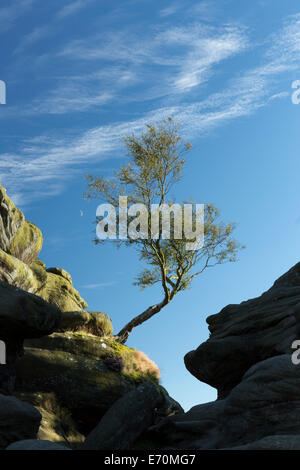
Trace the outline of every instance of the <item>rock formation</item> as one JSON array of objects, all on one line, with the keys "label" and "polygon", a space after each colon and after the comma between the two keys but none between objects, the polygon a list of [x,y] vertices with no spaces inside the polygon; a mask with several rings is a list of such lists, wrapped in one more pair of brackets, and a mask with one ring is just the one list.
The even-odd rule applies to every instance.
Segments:
[{"label": "rock formation", "polygon": [[153,410],[161,404],[162,400],[162,396],[158,388],[153,383],[149,382],[143,384],[124,395],[111,406],[95,429],[90,433],[85,442],[83,448],[86,450],[123,450],[130,449],[140,435],[149,428],[152,423],[153,417]]},{"label": "rock formation", "polygon": [[34,438],[38,431],[41,419],[40,413],[32,406],[19,400],[12,396],[8,396],[0,394],[0,449],[4,449],[8,445],[16,441]]},{"label": "rock formation", "polygon": [[300,448],[299,440],[300,420],[300,365],[295,365],[292,361],[292,342],[300,337],[300,262],[278,279],[270,289],[259,297],[236,305],[229,305],[218,313],[207,318],[210,334],[209,339],[185,356],[186,367],[196,378],[218,389],[218,401],[196,406],[186,413],[168,418],[152,429],[151,434],[165,447],[189,449],[219,449],[226,448],[249,449],[281,449]]},{"label": "rock formation", "polygon": [[116,450],[131,449],[245,449],[300,449],[300,366],[292,361],[292,343],[300,338],[300,262],[278,279],[270,289],[259,297],[234,305],[229,305],[208,319],[210,338],[185,356],[185,366],[195,378],[218,389],[218,399],[213,402],[195,406],[185,413],[177,402],[173,400],[159,383],[159,369],[144,353],[118,343],[114,338],[112,322],[105,313],[86,311],[87,305],[73,286],[71,275],[61,268],[49,268],[38,258],[42,245],[42,234],[36,226],[28,222],[7,196],[5,191],[0,185],[0,340],[6,344],[6,364],[0,364],[0,449],[27,449],[62,450],[71,448]]},{"label": "rock formation", "polygon": [[[26,220],[21,211],[16,208],[0,184],[0,339],[6,343],[6,364],[0,366],[0,449],[57,449],[59,444],[67,448],[78,448],[92,431],[104,427],[100,424],[110,410],[110,416],[115,415],[118,400],[127,400],[132,396],[140,397],[142,389],[142,402],[148,406],[139,408],[135,421],[142,424],[131,431],[130,443],[138,439],[146,428],[164,417],[182,411],[180,405],[169,397],[167,393],[159,384],[159,369],[144,353],[120,344],[114,339],[112,322],[105,313],[86,311],[87,305],[73,286],[71,275],[61,268],[49,268],[37,257],[42,247],[42,234],[36,226]],[[125,430],[132,423],[123,423]],[[152,390],[151,398],[146,390]],[[106,442],[111,442],[109,435]]]},{"label": "rock formation", "polygon": [[49,304],[42,299],[34,295],[21,290],[0,280],[0,339],[6,344],[6,364],[0,366],[0,392],[8,393],[13,390],[15,383],[15,365],[17,360],[23,353],[23,341],[27,338],[35,338],[52,333],[59,324],[61,313],[54,305]]},{"label": "rock formation", "polygon": [[27,221],[21,211],[17,209],[7,195],[5,190],[0,184],[0,280],[4,281],[16,287],[37,295],[46,301],[55,305],[62,311],[81,311],[88,307],[86,303],[72,285],[72,278],[65,270],[58,268],[51,268],[47,269],[44,263],[37,257],[42,248],[43,238],[40,230],[33,224]]}]

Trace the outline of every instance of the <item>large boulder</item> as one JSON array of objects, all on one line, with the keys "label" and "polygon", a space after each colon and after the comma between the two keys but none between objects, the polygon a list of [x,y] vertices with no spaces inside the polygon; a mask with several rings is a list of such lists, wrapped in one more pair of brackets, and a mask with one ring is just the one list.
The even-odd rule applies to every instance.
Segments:
[{"label": "large boulder", "polygon": [[5,449],[10,444],[16,441],[26,439],[32,439],[36,438],[41,419],[39,411],[29,404],[23,402],[12,396],[0,395],[0,449]]},{"label": "large boulder", "polygon": [[[196,378],[218,389],[218,401],[196,406],[186,413],[167,418],[150,431],[168,448],[197,449],[246,448],[277,448],[293,448],[298,446],[297,436],[300,428],[300,414],[299,410],[300,396],[300,367],[292,362],[292,343],[299,338],[300,330],[300,262],[284,275],[279,278],[270,289],[259,297],[239,304],[226,306],[219,314],[210,316],[207,320],[211,334],[208,340],[185,356],[186,367]],[[286,438],[291,435],[291,444]]]},{"label": "large boulder", "polygon": [[291,343],[298,338],[300,331],[300,262],[285,275],[281,277],[269,290],[257,298],[249,300],[238,305],[229,305],[223,309],[218,314],[209,316],[207,321],[211,335],[207,341],[203,343],[195,350],[188,353],[185,357],[185,364],[188,370],[198,379],[218,389],[219,397],[225,397],[235,385],[239,383],[245,372],[253,365],[260,361],[279,354],[291,353]]},{"label": "large boulder", "polygon": [[0,281],[0,333],[1,339],[10,338],[24,339],[27,338],[37,338],[52,333],[59,325],[61,318],[61,312],[53,305],[48,303],[39,297],[12,286],[4,282]]},{"label": "large boulder", "polygon": [[72,417],[70,412],[66,407],[62,406],[54,393],[36,392],[37,393],[27,392],[15,392],[16,397],[25,402],[32,404],[41,414],[41,423],[36,437],[40,440],[46,440],[68,448],[77,449],[81,447],[86,437],[78,431],[77,426]]},{"label": "large boulder", "polygon": [[258,363],[249,369],[239,384],[232,389],[226,398],[206,404],[196,406],[183,415],[177,415],[166,420],[156,427],[155,432],[159,434],[161,440],[165,446],[171,445],[176,447],[188,449],[211,449],[230,448],[248,444],[262,439],[267,436],[288,435],[295,435],[299,432],[300,426],[299,393],[300,369],[292,363],[290,355],[286,354],[277,356]]},{"label": "large boulder", "polygon": [[87,308],[87,304],[77,291],[73,286],[71,275],[61,268],[51,268],[47,269],[44,263],[40,260],[37,257],[41,250],[43,241],[42,234],[38,227],[26,220],[22,212],[16,208],[12,201],[7,195],[5,190],[0,184],[0,280],[4,281],[14,286],[34,294],[55,305],[62,311],[80,311]]},{"label": "large boulder", "polygon": [[70,311],[62,313],[62,317],[57,331],[62,332],[81,332],[90,333],[95,336],[100,337],[107,336],[111,336],[113,332],[113,327],[112,322],[108,315],[102,312],[82,311]]},{"label": "large boulder", "polygon": [[115,401],[142,383],[152,381],[158,384],[159,374],[159,369],[146,355],[141,352],[117,343],[112,336],[99,337],[84,331],[68,331],[58,333],[39,339],[27,340],[24,355],[17,364],[16,392],[23,395],[24,399],[36,405],[36,396],[41,395],[41,402],[38,406],[41,412],[49,392],[54,396],[61,413],[69,414],[76,425],[76,429],[80,434],[87,435],[98,423],[102,417]]},{"label": "large boulder", "polygon": [[48,303],[36,296],[8,284],[4,282],[0,281],[0,340],[4,342],[6,351],[5,364],[0,366],[0,392],[9,393],[14,389],[15,373],[15,365],[17,361],[23,354],[23,341],[27,338],[37,338],[51,333],[58,327],[61,317],[61,313],[55,306]]},{"label": "large boulder", "polygon": [[79,293],[73,286],[68,278],[52,272],[46,272],[46,278],[44,283],[38,287],[37,291],[38,295],[47,301],[57,306],[60,310],[64,312],[75,311],[80,311],[88,307],[87,303],[83,300]]},{"label": "large boulder", "polygon": [[37,258],[28,265],[0,249],[0,280],[4,281],[14,286],[35,294],[50,303],[54,304],[62,311],[80,311],[88,307],[87,303],[83,300],[78,291],[74,288],[71,280],[71,276],[63,276],[55,272],[48,272],[44,263]]},{"label": "large boulder", "polygon": [[130,449],[133,444],[137,439],[153,422],[154,409],[162,402],[162,396],[159,389],[155,384],[148,382],[127,393],[114,403],[105,414],[97,426],[88,436],[83,447],[86,450],[123,450]]}]

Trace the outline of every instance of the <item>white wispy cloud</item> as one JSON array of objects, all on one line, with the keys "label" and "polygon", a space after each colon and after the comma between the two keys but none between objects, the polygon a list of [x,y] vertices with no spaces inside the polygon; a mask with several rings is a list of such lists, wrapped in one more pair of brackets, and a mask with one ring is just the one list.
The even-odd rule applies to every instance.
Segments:
[{"label": "white wispy cloud", "polygon": [[[0,182],[5,186],[10,188],[16,194],[23,192],[29,187],[41,188],[42,194],[46,185],[49,194],[58,194],[61,189],[58,185],[58,180],[62,182],[81,172],[83,164],[103,161],[109,158],[122,156],[123,143],[121,139],[130,133],[138,133],[144,129],[146,123],[158,121],[171,116],[181,123],[184,134],[191,138],[203,134],[232,119],[250,114],[266,103],[261,100],[265,97],[262,85],[258,84],[252,86],[252,89],[241,87],[239,91],[236,89],[219,94],[212,95],[208,100],[187,105],[161,108],[146,114],[142,118],[131,121],[96,127],[85,132],[75,139],[70,137],[63,139],[59,142],[49,139],[44,142],[43,139],[32,142],[27,142],[20,150],[18,154],[0,154]],[[39,190],[35,193],[31,192],[26,194],[26,203],[36,197],[40,198],[41,194]]]},{"label": "white wispy cloud", "polygon": [[[94,127],[86,130],[76,137],[72,136],[41,136],[23,143],[15,154],[0,154],[0,182],[16,195],[22,194],[26,201],[42,196],[38,189],[58,194],[65,180],[81,172],[84,164],[97,163],[109,158],[122,156],[122,137],[132,132],[139,133],[148,122],[156,122],[164,117],[172,116],[182,124],[183,133],[189,138],[205,134],[234,119],[251,114],[272,101],[286,96],[286,91],[281,88],[281,79],[288,76],[292,70],[296,70],[300,57],[300,14],[288,19],[283,28],[270,39],[270,46],[260,58],[257,66],[238,74],[229,81],[225,87],[203,99],[196,100],[191,103],[181,102],[175,106],[161,106],[137,119]],[[170,41],[179,45],[180,41],[187,43],[187,30],[174,29],[168,32]],[[215,51],[217,64],[220,57],[238,49],[239,45],[231,47],[226,45],[219,54]],[[232,30],[223,32],[228,35],[228,44],[236,44],[232,40]],[[31,188],[37,188],[36,195]],[[25,191],[30,186],[31,191]],[[188,56],[186,60],[192,60]]]},{"label": "white wispy cloud", "polygon": [[215,65],[243,51],[247,46],[248,41],[244,32],[241,28],[230,26],[220,30],[210,27],[203,27],[203,25],[195,25],[187,28],[174,28],[163,33],[159,37],[163,44],[181,46],[187,46],[188,50],[182,58],[179,65],[180,70],[173,81],[174,86],[177,91],[186,91],[206,81]]},{"label": "white wispy cloud", "polygon": [[142,39],[127,31],[110,34],[106,37],[99,35],[83,40],[73,40],[58,55],[72,59],[84,61],[97,61],[118,62],[128,66],[133,65],[134,74],[145,75],[151,73],[148,67],[155,66],[161,67],[159,71],[152,74],[157,76],[156,86],[159,90],[160,95],[185,92],[206,81],[215,66],[222,61],[243,51],[247,46],[247,38],[243,29],[236,26],[227,26],[223,28],[208,27],[202,24],[189,24],[183,27],[174,27],[158,31],[150,36]]},{"label": "white wispy cloud", "polygon": [[176,13],[180,8],[180,4],[181,3],[177,2],[169,5],[161,10],[160,11],[159,13],[161,17],[165,17],[170,16]]},{"label": "white wispy cloud", "polygon": [[[27,48],[38,42],[47,36],[55,33],[57,26],[57,22],[65,19],[68,17],[77,13],[82,9],[88,7],[95,0],[76,0],[61,8],[52,19],[47,22],[47,24],[34,28],[30,33],[24,35],[19,44],[14,51],[15,54],[23,52]],[[20,0],[15,4],[15,8],[0,9],[0,26],[1,24],[1,12],[3,9],[3,20],[6,17],[11,17],[10,22],[12,23],[14,19],[21,15],[23,11],[30,7],[36,0]]]},{"label": "white wispy cloud", "polygon": [[43,100],[38,100],[26,109],[23,110],[23,114],[33,115],[34,114],[64,114],[78,111],[82,112],[105,104],[113,99],[113,95],[107,92],[95,91],[88,90],[86,87],[76,87],[72,85],[62,87],[54,91],[51,96]]},{"label": "white wispy cloud", "polygon": [[[247,38],[244,30],[238,26],[212,27],[201,24],[189,24],[183,27],[162,28],[158,26],[154,35],[147,33],[142,37],[127,30],[112,33],[94,35],[83,40],[72,40],[55,56],[37,57],[31,66],[39,69],[51,60],[74,60],[76,66],[80,65],[80,70],[88,69],[89,73],[82,74],[75,77],[58,77],[56,89],[48,90],[44,97],[40,94],[32,103],[23,105],[21,109],[10,107],[6,110],[5,117],[40,114],[61,114],[79,111],[82,112],[102,105],[117,97],[121,101],[137,101],[141,99],[141,93],[124,93],[125,89],[131,87],[139,82],[143,84],[142,100],[155,99],[188,92],[207,81],[219,63],[243,51],[247,46]],[[48,24],[37,28],[23,38],[15,52],[22,52],[29,46],[52,32],[53,25]],[[55,69],[55,61],[50,69]],[[58,82],[63,82],[62,87]]]},{"label": "white wispy cloud", "polygon": [[159,11],[159,15],[163,18],[167,18],[178,13],[182,14],[186,17],[193,17],[197,16],[199,20],[211,20],[214,16],[217,9],[216,3],[213,1],[207,1],[203,0],[198,2],[190,2],[190,6],[187,1],[186,3],[180,2],[174,2],[165,7]]},{"label": "white wispy cloud", "polygon": [[294,63],[299,60],[300,50],[300,13],[288,18],[285,22],[284,28],[279,36],[276,33],[271,36],[271,40],[273,45],[270,49],[268,54],[275,62],[279,60],[285,63]]},{"label": "white wispy cloud", "polygon": [[63,19],[72,15],[76,13],[80,10],[87,7],[90,4],[95,0],[75,0],[68,4],[63,7],[57,14],[57,18],[59,19]]},{"label": "white wispy cloud", "polygon": [[51,30],[49,25],[45,25],[45,26],[38,27],[34,29],[33,30],[33,31],[25,35],[22,39],[18,46],[14,49],[14,54],[17,54],[22,52],[33,44],[39,41],[43,38],[48,35]]},{"label": "white wispy cloud", "polygon": [[12,27],[17,19],[21,16],[28,10],[32,7],[36,0],[11,0],[10,5],[0,8],[0,33],[3,33]]},{"label": "white wispy cloud", "polygon": [[18,106],[8,106],[4,113],[1,114],[0,119],[14,118],[16,116],[30,116],[43,114],[47,114],[51,115],[55,114],[59,115],[77,112],[83,112],[91,110],[97,111],[104,105],[110,102],[125,88],[132,85],[137,82],[137,78],[134,72],[118,66],[105,68],[93,72],[76,76],[62,76],[52,79],[58,84],[51,90],[47,90],[47,93],[41,94],[30,103],[23,105],[22,109]]},{"label": "white wispy cloud", "polygon": [[92,284],[88,284],[81,286],[81,288],[86,289],[101,289],[106,287],[110,287],[116,284],[116,281],[113,281],[109,282],[105,282]]}]

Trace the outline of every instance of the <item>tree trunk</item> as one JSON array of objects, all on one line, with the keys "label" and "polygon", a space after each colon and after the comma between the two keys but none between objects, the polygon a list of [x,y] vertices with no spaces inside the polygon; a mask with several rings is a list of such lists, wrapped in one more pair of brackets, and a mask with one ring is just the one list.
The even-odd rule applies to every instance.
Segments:
[{"label": "tree trunk", "polygon": [[140,325],[149,319],[157,313],[166,305],[167,305],[168,301],[167,299],[164,299],[161,303],[151,306],[148,308],[143,312],[134,318],[122,328],[116,336],[116,340],[124,345],[126,341],[127,341],[128,337],[131,332],[135,327]]}]

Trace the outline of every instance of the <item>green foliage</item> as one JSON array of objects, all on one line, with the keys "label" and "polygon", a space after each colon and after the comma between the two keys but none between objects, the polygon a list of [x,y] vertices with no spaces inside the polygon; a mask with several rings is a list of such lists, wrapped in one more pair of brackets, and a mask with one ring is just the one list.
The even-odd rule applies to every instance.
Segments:
[{"label": "green foliage", "polygon": [[[125,138],[124,142],[128,152],[129,162],[121,167],[110,180],[88,174],[87,183],[88,188],[85,194],[87,198],[95,198],[118,207],[120,195],[128,196],[128,205],[141,203],[146,206],[150,214],[152,205],[175,204],[174,200],[170,201],[170,191],[181,178],[185,161],[184,154],[190,150],[191,144],[183,142],[178,126],[170,118],[156,125],[148,124],[145,132],[139,136],[131,135]],[[154,314],[171,301],[176,294],[190,287],[194,278],[203,272],[207,268],[223,263],[236,261],[238,251],[241,247],[232,236],[235,225],[231,223],[226,224],[219,220],[219,213],[213,204],[206,204],[204,218],[204,243],[201,249],[186,251],[186,243],[191,241],[186,238],[183,229],[181,239],[175,236],[176,230],[180,229],[177,216],[172,214],[170,226],[170,236],[168,240],[165,236],[161,218],[159,220],[159,230],[152,238],[148,236],[139,239],[115,240],[118,245],[134,246],[138,252],[141,260],[147,266],[137,277],[134,284],[143,289],[158,283],[162,286],[164,297],[163,301],[153,310]],[[131,329],[144,321],[141,314],[139,322],[131,322]],[[117,214],[117,230],[122,223]],[[193,210],[192,218],[195,227],[196,214]],[[151,233],[150,216],[148,222],[148,234]],[[128,226],[133,219],[128,217]],[[184,225],[183,216],[179,224]],[[140,234],[146,228],[140,227]],[[99,244],[99,239],[94,241]]]}]

